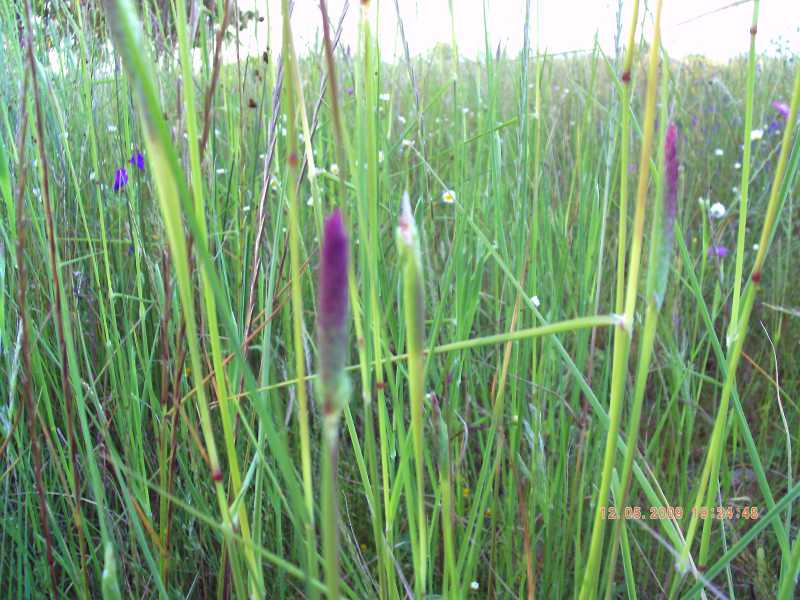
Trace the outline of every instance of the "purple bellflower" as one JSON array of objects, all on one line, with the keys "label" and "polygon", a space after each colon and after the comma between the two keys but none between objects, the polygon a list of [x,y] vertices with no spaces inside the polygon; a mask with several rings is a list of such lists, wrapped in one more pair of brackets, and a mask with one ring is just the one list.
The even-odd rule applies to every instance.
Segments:
[{"label": "purple bellflower", "polygon": [[114,180],[113,187],[114,192],[118,192],[122,190],[128,182],[128,175],[125,167],[116,169]]},{"label": "purple bellflower", "polygon": [[134,166],[138,168],[140,171],[144,171],[145,166],[144,165],[144,160],[143,156],[140,151],[135,151],[131,156],[129,163]]},{"label": "purple bellflower", "polygon": [[788,118],[790,110],[789,105],[782,101],[776,100],[772,102],[772,107],[780,114],[785,118]]}]

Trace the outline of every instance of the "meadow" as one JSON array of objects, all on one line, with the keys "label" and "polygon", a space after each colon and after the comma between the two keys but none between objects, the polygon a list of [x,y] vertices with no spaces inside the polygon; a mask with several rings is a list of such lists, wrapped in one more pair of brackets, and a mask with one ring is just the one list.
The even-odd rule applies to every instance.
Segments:
[{"label": "meadow", "polygon": [[[0,596],[10,598],[581,598],[796,598],[800,557],[800,351],[800,211],[798,207],[800,63],[792,51],[764,54],[757,35],[758,14],[778,7],[754,0],[752,22],[742,23],[742,55],[725,64],[674,58],[658,38],[663,1],[638,3],[620,19],[617,51],[552,55],[537,47],[536,2],[523,2],[525,42],[521,53],[507,52],[487,29],[484,55],[461,56],[457,39],[424,54],[384,59],[374,20],[394,4],[363,1],[329,16],[323,0],[317,15],[325,33],[312,48],[295,48],[287,0],[278,12],[240,13],[235,2],[0,1],[0,338]],[[283,29],[280,41],[263,40],[263,52],[227,62],[220,57],[259,18]],[[359,46],[347,48],[336,35],[342,19],[359,20]]]}]

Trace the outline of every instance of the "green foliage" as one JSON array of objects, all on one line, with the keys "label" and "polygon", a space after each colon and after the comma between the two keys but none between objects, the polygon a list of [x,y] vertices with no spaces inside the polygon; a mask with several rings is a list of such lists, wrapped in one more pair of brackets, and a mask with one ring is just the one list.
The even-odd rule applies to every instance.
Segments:
[{"label": "green foliage", "polygon": [[[380,42],[363,33],[358,49],[333,51],[337,95],[319,85],[329,69],[317,47],[288,62],[252,56],[214,71],[214,27],[221,22],[223,4],[205,5],[193,36],[190,5],[107,1],[105,5],[55,1],[33,6],[43,131],[35,126],[29,72],[15,16],[24,4],[2,5],[0,98],[0,582],[9,597],[312,597],[340,574],[338,594],[347,598],[400,598],[407,587],[421,597],[573,598],[584,580],[605,459],[609,505],[682,508],[680,517],[607,522],[593,587],[610,597],[696,597],[711,586],[729,597],[792,597],[800,547],[797,515],[800,381],[797,204],[800,137],[782,138],[787,123],[771,105],[791,101],[797,56],[758,57],[722,65],[661,55],[649,178],[634,198],[645,120],[646,44],[637,45],[629,93],[621,81],[623,58],[594,53],[565,57],[498,54],[491,30],[481,61],[466,60],[442,45],[424,56],[382,63]],[[350,234],[351,385],[340,423],[326,429],[317,401],[315,315],[322,216],[339,206]],[[36,140],[44,140],[63,293],[80,489],[74,488],[53,296]],[[678,123],[680,173],[674,239],[660,240],[657,219],[664,162],[656,156],[668,121]],[[675,572],[693,514],[711,498],[734,517],[699,521],[689,553],[696,565],[703,547],[706,571]],[[631,244],[638,244],[642,277],[632,283],[632,319],[621,320]],[[59,589],[52,591],[37,491],[40,474]],[[406,190],[413,210],[411,244],[395,244],[399,202]],[[631,360],[614,372],[614,340],[629,330]],[[17,258],[16,194],[23,198],[24,252]],[[24,366],[19,319],[28,314],[31,367]],[[33,391],[38,429],[27,428],[25,384]],[[260,15],[243,13],[229,25],[248,33]],[[26,306],[18,306],[20,265],[27,271]],[[129,183],[115,192],[115,170],[125,167]],[[43,455],[39,474],[31,453],[33,434]],[[749,127],[765,130],[762,138],[743,145]],[[726,206],[724,218],[710,218],[708,203]],[[137,150],[145,156],[144,171],[128,161]],[[708,252],[719,245],[732,249],[725,259]],[[605,457],[611,419],[615,451]],[[644,211],[640,229],[633,230],[636,205]],[[612,379],[618,412],[609,415]]]}]

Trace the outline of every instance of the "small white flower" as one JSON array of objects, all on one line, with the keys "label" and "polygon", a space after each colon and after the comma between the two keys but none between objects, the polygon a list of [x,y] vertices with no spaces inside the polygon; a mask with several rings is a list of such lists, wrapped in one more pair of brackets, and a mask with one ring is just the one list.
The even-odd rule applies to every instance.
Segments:
[{"label": "small white flower", "polygon": [[722,148],[719,148],[715,149],[714,154],[719,157],[720,157],[724,155],[724,152]]},{"label": "small white flower", "polygon": [[479,589],[479,585],[478,581],[475,581],[475,580],[470,583],[470,589],[474,591],[476,591]]},{"label": "small white flower", "polygon": [[754,251],[758,251],[760,246],[756,243],[757,244],[753,244],[752,248]]},{"label": "small white flower", "polygon": [[715,202],[709,209],[709,217],[713,219],[719,219],[725,216],[726,212],[725,206],[719,202]]},{"label": "small white flower", "polygon": [[390,94],[388,93],[383,93],[379,95],[379,99],[384,102],[388,102],[390,99]]},{"label": "small white flower", "polygon": [[339,176],[340,170],[337,163],[332,163],[329,169],[331,174],[335,176]]},{"label": "small white flower", "polygon": [[452,190],[445,190],[442,195],[442,201],[447,204],[454,204],[457,198],[455,192]]},{"label": "small white flower", "polygon": [[378,152],[378,162],[379,164],[384,162],[384,154],[382,150]]},{"label": "small white flower", "polygon": [[247,205],[243,207],[243,212],[249,212],[251,210],[251,206],[249,205]]},{"label": "small white flower", "polygon": [[413,146],[414,145],[414,141],[413,140],[403,139],[401,143],[402,146],[405,147],[409,148]]},{"label": "small white flower", "polygon": [[287,134],[287,129],[284,127],[282,127],[281,130],[281,134],[284,138]]},{"label": "small white flower", "polygon": [[732,189],[732,193],[735,195],[739,193],[739,189],[738,186],[733,186]]},{"label": "small white flower", "polygon": [[310,196],[307,200],[306,202],[307,206],[313,206],[314,202],[313,197]]},{"label": "small white flower", "polygon": [[115,125],[111,124],[110,123],[107,127],[107,131],[111,133],[113,133],[117,131],[117,127]]},{"label": "small white flower", "polygon": [[404,116],[400,115],[398,115],[397,118],[401,125],[406,123],[406,120]]},{"label": "small white flower", "polygon": [[225,169],[223,168],[220,168],[216,169],[216,174],[219,175],[224,175],[225,173]]},{"label": "small white flower", "polygon": [[470,111],[469,108],[465,107],[462,109],[462,113],[466,115],[469,114]]},{"label": "small white flower", "polygon": [[280,185],[279,182],[275,176],[271,176],[270,179],[270,188],[274,191],[278,190]]},{"label": "small white flower", "polygon": [[536,295],[535,295],[531,297],[531,301],[536,308],[539,308],[540,306],[540,300],[538,296]]},{"label": "small white flower", "polygon": [[762,129],[755,129],[751,131],[750,139],[753,141],[761,140],[762,139],[764,134],[764,130]]},{"label": "small white flower", "polygon": [[741,169],[741,165],[742,166],[740,162],[735,162],[734,165],[734,169],[737,170]]}]

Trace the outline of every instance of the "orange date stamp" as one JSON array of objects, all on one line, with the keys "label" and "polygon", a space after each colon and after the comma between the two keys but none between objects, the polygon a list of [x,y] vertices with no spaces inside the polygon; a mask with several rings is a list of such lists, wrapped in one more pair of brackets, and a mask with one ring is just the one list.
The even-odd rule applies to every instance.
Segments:
[{"label": "orange date stamp", "polygon": [[636,505],[623,506],[625,507],[605,506],[600,507],[601,518],[607,520],[678,520],[683,518],[687,513],[700,519],[729,520],[757,520],[761,514],[757,506],[734,506],[692,507],[688,512],[681,506],[656,506],[644,507]]}]

